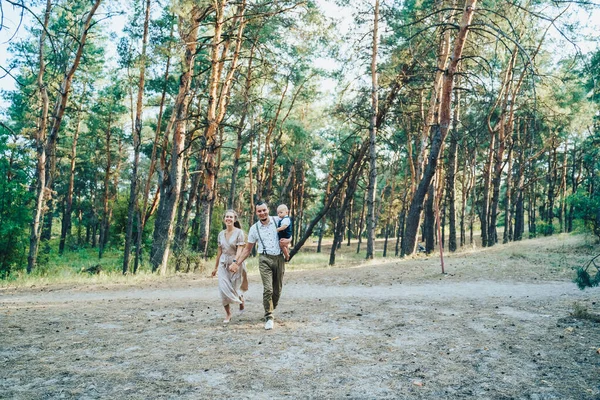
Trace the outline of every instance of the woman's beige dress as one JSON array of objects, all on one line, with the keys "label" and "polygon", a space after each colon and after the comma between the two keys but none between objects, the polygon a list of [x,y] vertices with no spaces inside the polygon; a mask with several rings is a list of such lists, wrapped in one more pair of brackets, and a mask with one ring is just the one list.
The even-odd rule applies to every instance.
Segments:
[{"label": "woman's beige dress", "polygon": [[238,246],[245,246],[245,236],[241,229],[236,228],[227,240],[224,230],[219,233],[218,240],[218,245],[221,249],[221,255],[219,260],[218,275],[219,290],[221,297],[223,306],[230,304],[242,304],[240,296],[244,293],[241,289],[242,281],[242,274],[246,267],[244,262],[235,274],[227,269],[233,262],[236,255]]}]

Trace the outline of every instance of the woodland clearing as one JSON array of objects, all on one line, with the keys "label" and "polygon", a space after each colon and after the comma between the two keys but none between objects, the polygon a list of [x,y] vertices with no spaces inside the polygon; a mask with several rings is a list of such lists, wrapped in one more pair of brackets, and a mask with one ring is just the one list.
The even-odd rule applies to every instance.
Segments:
[{"label": "woodland clearing", "polygon": [[484,248],[463,250],[446,258],[446,274],[442,276],[438,257],[421,255],[405,259],[380,259],[359,265],[295,271],[293,261],[288,266],[274,331],[263,330],[260,277],[251,273],[246,313],[236,314],[228,325],[222,324],[223,312],[218,300],[217,281],[203,273],[175,275],[147,284],[55,284],[38,287],[0,287],[0,398],[23,399],[67,398],[88,399],[186,399],[211,398],[262,399],[272,398],[547,399],[600,399],[600,323],[594,316],[600,314],[599,288],[579,290],[573,282],[573,266],[580,266],[600,250],[590,236],[561,235]]}]

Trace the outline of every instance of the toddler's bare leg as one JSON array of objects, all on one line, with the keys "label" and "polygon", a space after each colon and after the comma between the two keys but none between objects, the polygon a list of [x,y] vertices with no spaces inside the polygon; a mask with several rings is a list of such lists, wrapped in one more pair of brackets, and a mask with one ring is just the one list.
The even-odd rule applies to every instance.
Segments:
[{"label": "toddler's bare leg", "polygon": [[280,249],[282,250],[284,257],[285,260],[288,261],[290,257],[289,249],[288,245],[284,245],[280,243]]}]

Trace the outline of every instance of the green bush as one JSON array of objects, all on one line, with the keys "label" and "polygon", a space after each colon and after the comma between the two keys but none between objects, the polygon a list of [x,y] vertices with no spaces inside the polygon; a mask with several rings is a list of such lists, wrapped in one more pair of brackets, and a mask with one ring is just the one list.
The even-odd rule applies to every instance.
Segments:
[{"label": "green bush", "polygon": [[598,197],[591,196],[586,192],[580,189],[569,197],[569,202],[574,206],[574,217],[583,220],[586,227],[594,233],[600,241],[600,198]]},{"label": "green bush", "polygon": [[0,135],[0,184],[0,279],[5,279],[14,271],[22,270],[26,268],[29,243],[29,226],[32,216],[30,211],[33,198],[32,193],[27,190],[31,179],[27,174],[26,161],[21,159],[22,155],[12,146],[6,142],[6,137]]}]

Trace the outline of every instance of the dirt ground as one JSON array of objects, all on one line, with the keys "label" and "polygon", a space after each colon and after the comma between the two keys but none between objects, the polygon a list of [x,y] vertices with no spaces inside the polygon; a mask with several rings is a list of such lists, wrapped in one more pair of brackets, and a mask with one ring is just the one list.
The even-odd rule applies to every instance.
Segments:
[{"label": "dirt ground", "polygon": [[251,275],[246,313],[238,314],[225,326],[215,281],[202,274],[176,276],[144,285],[54,286],[0,289],[0,399],[181,399],[216,398],[255,399],[279,398],[324,399],[600,399],[600,322],[572,315],[575,309],[600,314],[600,288],[580,290],[572,282],[574,265],[581,265],[600,251],[590,237],[566,235],[480,249],[468,249],[446,258],[446,275],[440,273],[439,258],[422,256],[409,259],[381,259],[358,266],[296,271],[293,262],[288,266],[274,331],[263,330],[262,289],[258,275]]}]

